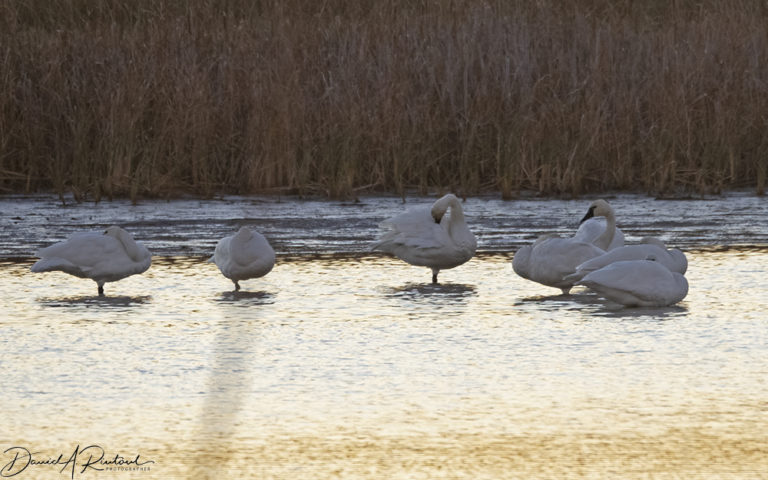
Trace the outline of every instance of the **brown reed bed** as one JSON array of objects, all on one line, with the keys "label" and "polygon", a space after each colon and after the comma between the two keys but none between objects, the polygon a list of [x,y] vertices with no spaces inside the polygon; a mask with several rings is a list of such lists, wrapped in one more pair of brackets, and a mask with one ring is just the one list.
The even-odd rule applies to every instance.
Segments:
[{"label": "brown reed bed", "polygon": [[646,191],[650,193],[709,192],[748,187],[764,193],[768,152],[768,6],[758,0],[667,2],[438,0],[371,2],[280,0],[100,0],[8,0],[0,3],[0,192],[69,191],[79,198],[162,196],[193,194],[285,192],[347,197],[362,191],[451,190],[467,195],[498,190],[505,198],[530,190],[549,195],[575,195],[612,190]]}]

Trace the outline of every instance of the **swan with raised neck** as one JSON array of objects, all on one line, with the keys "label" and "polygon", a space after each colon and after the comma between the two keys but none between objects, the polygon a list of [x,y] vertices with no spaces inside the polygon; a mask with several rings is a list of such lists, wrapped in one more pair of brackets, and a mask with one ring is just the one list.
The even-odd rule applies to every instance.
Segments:
[{"label": "swan with raised neck", "polygon": [[616,220],[614,211],[608,202],[602,199],[598,199],[591,203],[587,212],[580,222],[581,223],[591,218],[601,216],[606,217],[606,227],[602,234],[597,237],[592,243],[603,250],[608,251],[614,236],[616,228]]}]

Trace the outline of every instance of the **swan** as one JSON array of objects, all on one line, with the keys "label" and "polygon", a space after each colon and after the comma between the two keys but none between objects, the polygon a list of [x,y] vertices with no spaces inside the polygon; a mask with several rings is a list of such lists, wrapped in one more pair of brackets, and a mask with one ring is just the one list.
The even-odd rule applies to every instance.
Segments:
[{"label": "swan", "polygon": [[467,226],[459,199],[454,194],[447,194],[439,199],[430,207],[425,206],[414,208],[382,222],[379,226],[385,230],[378,242],[373,245],[372,249],[391,254],[412,265],[429,267],[432,271],[432,282],[437,283],[439,270],[454,268],[466,262],[473,257],[477,246],[476,238]]},{"label": "swan", "polygon": [[151,263],[151,254],[144,246],[136,242],[128,232],[117,226],[110,226],[103,233],[89,232],[75,234],[65,241],[57,243],[36,252],[36,256],[41,258],[29,269],[34,273],[54,271],[61,271],[82,278],[90,278],[97,283],[99,296],[105,295],[103,287],[106,282],[114,282],[135,274],[140,274],[147,270]]},{"label": "swan", "polygon": [[240,290],[239,281],[249,279],[262,277],[271,271],[274,266],[276,257],[273,249],[263,235],[246,227],[241,227],[236,234],[222,238],[217,244],[214,254],[208,261],[216,264],[222,274],[234,283],[236,292]]},{"label": "swan", "polygon": [[[603,217],[592,217],[580,223],[579,228],[572,238],[574,239],[591,243],[599,237],[606,230],[606,219]],[[616,226],[613,239],[608,246],[608,250],[611,250],[620,247],[624,245],[624,233]]]},{"label": "swan", "polygon": [[589,273],[576,284],[588,287],[607,299],[625,306],[655,307],[668,306],[679,302],[687,295],[689,286],[687,281],[683,275],[677,272],[672,272],[659,262],[654,255],[649,255],[645,260],[624,260],[611,263],[604,267]]},{"label": "swan", "polygon": [[667,250],[666,245],[659,239],[652,237],[643,237],[638,245],[629,245],[613,249],[597,257],[591,259],[577,266],[575,272],[567,276],[564,280],[576,282],[588,274],[616,261],[633,260],[643,260],[652,255],[657,262],[663,265],[671,271],[682,274],[686,272],[688,263],[685,254],[678,249]]},{"label": "swan", "polygon": [[513,258],[513,269],[519,276],[547,286],[561,289],[564,294],[568,294],[574,283],[564,278],[575,272],[577,266],[591,259],[604,254],[611,244],[616,233],[615,215],[613,209],[605,200],[600,199],[593,202],[581,222],[583,223],[594,217],[605,217],[605,227],[599,235],[590,241],[575,237],[567,238],[560,237],[555,234],[548,234],[540,237],[531,245],[524,246],[517,251]]}]

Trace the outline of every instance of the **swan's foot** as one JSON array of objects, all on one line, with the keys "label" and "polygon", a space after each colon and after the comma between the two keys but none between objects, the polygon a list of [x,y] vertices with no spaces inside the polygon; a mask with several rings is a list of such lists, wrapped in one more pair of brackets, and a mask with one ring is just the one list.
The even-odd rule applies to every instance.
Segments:
[{"label": "swan's foot", "polygon": [[240,290],[240,286],[238,282],[236,281],[234,282],[235,286],[235,291],[239,291]]},{"label": "swan's foot", "polygon": [[104,296],[104,290],[103,285],[98,285],[98,295],[100,296]]}]

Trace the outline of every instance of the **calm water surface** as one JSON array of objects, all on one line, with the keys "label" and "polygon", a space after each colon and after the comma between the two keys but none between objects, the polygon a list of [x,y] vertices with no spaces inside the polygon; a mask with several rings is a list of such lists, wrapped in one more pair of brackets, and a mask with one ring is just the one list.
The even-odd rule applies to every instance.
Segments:
[{"label": "calm water surface", "polygon": [[[0,365],[3,373],[0,448],[25,447],[40,461],[65,455],[61,465],[31,465],[14,478],[69,478],[72,471],[65,463],[77,446],[99,445],[107,455],[154,461],[139,471],[73,471],[77,478],[766,478],[768,470],[768,288],[763,280],[768,272],[768,201],[736,193],[726,197],[692,201],[661,201],[635,195],[610,199],[629,243],[650,234],[688,251],[690,294],[680,305],[662,309],[617,309],[582,289],[569,296],[517,277],[510,268],[514,250],[545,232],[572,233],[589,201],[468,199],[464,209],[479,239],[479,254],[464,266],[441,273],[442,285],[429,285],[430,271],[367,252],[378,221],[405,208],[399,198],[369,198],[356,203],[239,198],[199,201],[148,202],[135,206],[121,202],[61,206],[53,197],[14,197],[0,200],[3,228],[0,234]],[[94,282],[56,273],[34,275],[28,272],[34,251],[79,230],[99,229],[113,223],[125,226],[156,255],[147,273],[105,286],[108,297],[98,298]],[[278,264],[266,278],[244,282],[238,294],[207,260],[217,239],[244,224],[262,230],[278,251]],[[0,455],[0,468],[9,466],[17,449]]]}]

